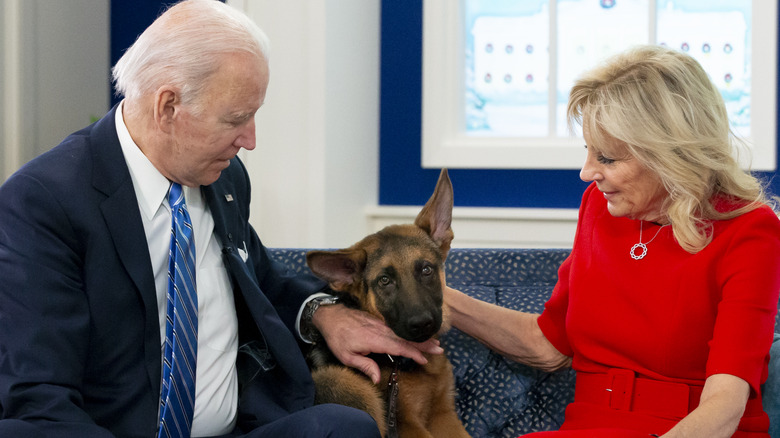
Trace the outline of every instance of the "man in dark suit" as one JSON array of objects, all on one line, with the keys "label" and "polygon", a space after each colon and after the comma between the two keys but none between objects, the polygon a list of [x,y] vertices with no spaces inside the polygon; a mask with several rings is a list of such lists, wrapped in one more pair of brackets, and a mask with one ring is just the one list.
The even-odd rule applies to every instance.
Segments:
[{"label": "man in dark suit", "polygon": [[[25,165],[0,188],[0,437],[151,437],[160,434],[166,397],[160,397],[165,377],[163,359],[169,316],[168,260],[173,216],[166,197],[173,186],[182,186],[194,240],[197,314],[197,359],[193,366],[193,404],[184,430],[175,436],[346,437],[379,436],[373,421],[366,413],[341,406],[313,406],[313,384],[298,343],[301,328],[320,331],[338,358],[378,381],[378,366],[366,356],[370,352],[404,355],[424,364],[423,352],[441,353],[434,343],[412,344],[397,338],[381,322],[340,305],[322,306],[315,313],[302,311],[326,286],[314,277],[287,275],[270,258],[248,221],[250,193],[248,174],[236,154],[255,147],[254,113],[262,106],[269,77],[266,42],[261,30],[242,14],[216,0],[188,0],[170,8],[144,32],[113,69],[116,86],[125,99],[98,122],[68,137],[56,148]],[[335,336],[351,331],[357,336]]]}]

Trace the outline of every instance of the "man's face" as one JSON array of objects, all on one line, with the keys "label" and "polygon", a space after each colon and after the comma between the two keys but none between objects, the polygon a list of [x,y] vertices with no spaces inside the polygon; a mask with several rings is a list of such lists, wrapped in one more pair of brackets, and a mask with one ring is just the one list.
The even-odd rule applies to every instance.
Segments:
[{"label": "man's face", "polygon": [[269,70],[266,62],[241,54],[231,54],[218,61],[222,65],[211,79],[197,104],[203,110],[198,115],[189,106],[179,105],[179,113],[174,117],[171,143],[168,152],[161,159],[170,179],[188,186],[209,185],[218,179],[221,173],[242,148],[253,150],[256,144],[254,115],[263,103],[269,79]]}]

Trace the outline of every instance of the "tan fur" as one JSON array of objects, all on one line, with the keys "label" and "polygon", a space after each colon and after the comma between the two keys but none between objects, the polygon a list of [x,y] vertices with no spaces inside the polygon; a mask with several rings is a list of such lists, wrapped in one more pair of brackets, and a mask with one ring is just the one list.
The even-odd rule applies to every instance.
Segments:
[{"label": "tan fur", "polygon": [[385,419],[384,414],[385,408],[381,393],[375,385],[356,371],[350,368],[338,365],[329,365],[313,370],[312,374],[317,390],[315,394],[315,405],[334,400],[346,400],[344,404],[364,410],[372,416],[381,430],[385,429]]},{"label": "tan fur", "polygon": [[[435,337],[449,329],[448,310],[443,304],[442,289],[445,284],[444,264],[453,236],[451,228],[452,188],[446,169],[443,169],[433,195],[417,217],[414,225],[393,225],[367,237],[349,248],[335,251],[313,251],[307,254],[307,262],[314,273],[328,281],[333,290],[353,305],[383,320],[400,336],[416,342],[423,341],[422,337]],[[413,365],[409,370],[401,370],[398,377],[398,436],[402,438],[456,438],[469,436],[456,414],[454,402],[454,381],[451,365],[445,355],[426,355],[428,362],[425,366]],[[322,351],[315,351],[312,360],[317,403],[339,403],[365,410],[376,420],[383,437],[386,436],[387,386],[394,364],[386,358],[377,357],[381,370],[381,382],[375,387],[365,375],[336,363]]]}]

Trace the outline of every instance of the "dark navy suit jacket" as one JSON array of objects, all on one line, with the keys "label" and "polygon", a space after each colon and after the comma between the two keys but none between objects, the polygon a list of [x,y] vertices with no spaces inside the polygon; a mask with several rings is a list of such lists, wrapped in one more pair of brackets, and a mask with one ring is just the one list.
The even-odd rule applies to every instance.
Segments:
[{"label": "dark navy suit jacket", "polygon": [[[98,122],[72,135],[55,148],[28,163],[0,187],[0,419],[0,436],[95,437],[150,437],[156,435],[161,375],[161,340],[153,272],[134,188],[115,130],[115,108]],[[298,309],[305,298],[325,285],[312,277],[286,275],[271,259],[249,223],[250,182],[244,166],[236,157],[217,182],[202,189],[215,221],[215,232],[222,245],[225,264],[233,286],[239,321],[240,342],[258,341],[267,345],[277,365],[241,386],[237,432],[242,432],[313,404],[313,383],[293,332]],[[239,375],[254,375],[239,359]],[[245,262],[237,250],[246,247],[249,256]]]}]

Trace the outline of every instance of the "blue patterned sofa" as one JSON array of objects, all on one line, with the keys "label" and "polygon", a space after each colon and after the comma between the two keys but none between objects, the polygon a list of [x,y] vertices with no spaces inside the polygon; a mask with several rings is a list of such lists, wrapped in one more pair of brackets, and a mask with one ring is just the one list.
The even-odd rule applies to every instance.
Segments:
[{"label": "blue patterned sofa", "polygon": [[[453,365],[456,381],[456,407],[468,431],[475,437],[515,437],[535,431],[557,429],[563,420],[565,406],[573,400],[575,373],[569,369],[548,373],[515,363],[489,350],[477,341],[454,328],[444,335],[442,342]],[[550,295],[557,278],[557,269],[570,252],[563,249],[460,249],[451,249],[447,262],[447,280],[449,285],[479,299],[510,308],[539,313]],[[770,380],[765,387],[766,396],[764,404],[771,418],[780,418],[780,344],[780,335],[776,335],[770,372]],[[269,249],[272,257],[296,271],[305,270],[305,249]],[[780,438],[780,421],[774,420],[774,437]]]}]

